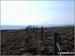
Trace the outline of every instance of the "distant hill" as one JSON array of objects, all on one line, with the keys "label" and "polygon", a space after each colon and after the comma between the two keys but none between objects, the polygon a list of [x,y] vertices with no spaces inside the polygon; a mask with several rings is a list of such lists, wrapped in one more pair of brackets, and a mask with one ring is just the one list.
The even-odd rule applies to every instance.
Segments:
[{"label": "distant hill", "polygon": [[21,26],[9,25],[1,25],[0,28],[0,30],[4,30],[13,29],[24,29],[25,27],[26,26]]},{"label": "distant hill", "polygon": [[73,26],[75,25],[33,25],[23,26],[19,25],[21,26],[13,25],[1,25],[0,28],[0,30],[4,30],[17,29],[25,29],[27,27],[33,28],[34,27],[38,27],[38,28],[42,27],[42,26],[46,28],[57,27],[64,27]]}]

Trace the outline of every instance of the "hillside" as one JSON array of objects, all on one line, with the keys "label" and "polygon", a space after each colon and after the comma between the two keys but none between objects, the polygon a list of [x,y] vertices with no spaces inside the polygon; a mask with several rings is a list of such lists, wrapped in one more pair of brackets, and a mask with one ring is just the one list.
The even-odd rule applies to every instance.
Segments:
[{"label": "hillside", "polygon": [[74,52],[74,27],[57,27],[55,28],[44,28],[43,31],[43,40],[41,40],[41,28],[37,28],[36,31],[34,28],[30,29],[26,30],[28,29],[16,30],[1,30],[1,54],[4,55],[53,55],[53,51],[54,53],[53,48],[54,32],[58,32],[60,37],[59,38],[59,42],[61,46],[62,50],[67,52],[68,51],[72,52],[73,50]]}]

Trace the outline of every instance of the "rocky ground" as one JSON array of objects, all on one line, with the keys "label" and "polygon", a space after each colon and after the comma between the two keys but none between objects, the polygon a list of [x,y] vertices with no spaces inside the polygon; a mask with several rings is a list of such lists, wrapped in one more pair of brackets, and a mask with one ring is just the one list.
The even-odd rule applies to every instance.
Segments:
[{"label": "rocky ground", "polygon": [[1,54],[4,55],[53,55],[54,50],[53,52],[54,35],[54,32],[58,32],[59,33],[59,37],[58,37],[60,45],[62,49],[62,51],[66,51],[66,52],[70,51],[70,52],[74,51],[74,27],[58,27],[54,28],[44,28],[43,31],[43,38],[42,40],[41,32],[41,28],[37,29],[31,29],[25,30],[27,29],[17,30],[1,30]]}]

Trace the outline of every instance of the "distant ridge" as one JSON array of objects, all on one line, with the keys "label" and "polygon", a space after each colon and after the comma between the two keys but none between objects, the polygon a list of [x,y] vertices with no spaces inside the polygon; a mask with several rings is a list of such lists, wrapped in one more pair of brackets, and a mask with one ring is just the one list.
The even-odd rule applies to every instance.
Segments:
[{"label": "distant ridge", "polygon": [[[14,30],[20,29],[24,29],[29,26],[34,27],[38,27],[38,28],[42,27],[42,25],[30,25],[26,26],[22,25],[18,26],[20,25],[1,25],[0,28],[0,30],[12,30],[16,29]],[[43,25],[43,27],[47,28],[58,27],[64,27],[75,26],[73,25]]]},{"label": "distant ridge", "polygon": [[21,26],[9,25],[1,25],[0,28],[0,30],[5,30],[16,29],[22,29],[27,28],[25,26]]}]

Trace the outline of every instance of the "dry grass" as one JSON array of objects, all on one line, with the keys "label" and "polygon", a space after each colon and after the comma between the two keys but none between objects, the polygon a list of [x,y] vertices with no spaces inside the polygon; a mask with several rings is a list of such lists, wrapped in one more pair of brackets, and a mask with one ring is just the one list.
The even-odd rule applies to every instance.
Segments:
[{"label": "dry grass", "polygon": [[39,31],[37,36],[37,33],[32,32],[35,30],[31,31],[33,30],[28,30],[27,33],[25,29],[21,30],[1,30],[1,54],[4,55],[25,55],[23,54],[28,55],[52,55],[53,53],[53,46],[54,32],[59,32],[60,38],[59,36],[59,40],[62,50],[65,51],[74,51],[74,27],[59,27],[61,28],[57,27],[58,28],[44,28],[43,39],[42,41],[41,38],[40,29],[37,30]]}]

